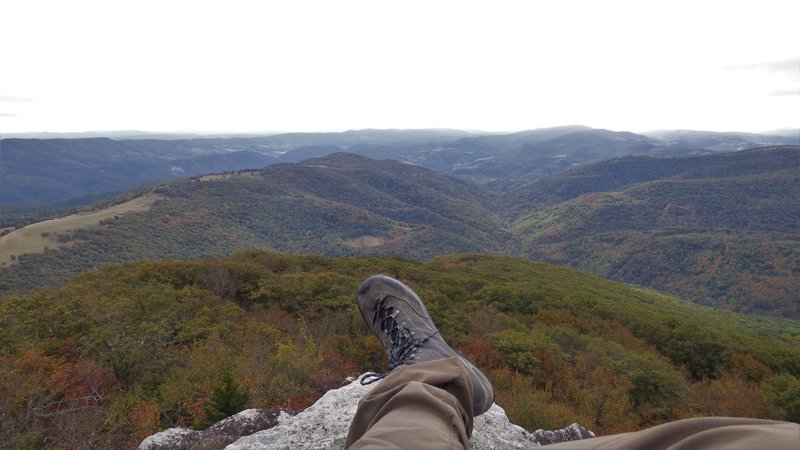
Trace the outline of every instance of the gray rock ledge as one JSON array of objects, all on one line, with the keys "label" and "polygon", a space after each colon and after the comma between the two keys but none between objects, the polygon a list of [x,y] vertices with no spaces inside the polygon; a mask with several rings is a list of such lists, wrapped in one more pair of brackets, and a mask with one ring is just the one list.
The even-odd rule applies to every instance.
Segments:
[{"label": "gray rock ledge", "polygon": [[[185,449],[222,449],[230,450],[271,449],[343,449],[348,430],[359,401],[375,384],[362,386],[357,380],[339,388],[328,392],[312,406],[294,416],[282,410],[247,410],[223,420],[204,431],[197,431],[180,428],[169,429],[149,437],[139,445],[138,450]],[[511,450],[535,447],[552,443],[594,437],[593,433],[575,423],[561,430],[549,431],[541,430],[531,433],[509,421],[503,409],[494,403],[487,412],[476,418],[471,443],[474,449]]]}]

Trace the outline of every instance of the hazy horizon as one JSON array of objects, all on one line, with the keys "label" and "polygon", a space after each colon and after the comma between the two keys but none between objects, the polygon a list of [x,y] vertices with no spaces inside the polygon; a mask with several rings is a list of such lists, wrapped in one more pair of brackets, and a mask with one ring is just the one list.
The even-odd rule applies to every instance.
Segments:
[{"label": "hazy horizon", "polygon": [[[512,134],[521,132],[564,127],[580,127],[585,125],[575,124],[557,126],[531,128],[527,129],[490,131],[484,130],[448,128],[371,128],[328,130],[317,130],[245,131],[182,130],[149,131],[145,130],[94,130],[59,132],[43,131],[36,131],[13,133],[6,133],[0,132],[0,139],[7,138],[86,138],[97,137],[120,138],[152,138],[175,139],[217,137],[263,137],[297,133],[336,133],[374,131],[423,131],[462,132],[476,135],[491,135]],[[614,129],[609,131],[620,132],[630,132],[643,135],[653,135],[665,132],[685,132],[736,133],[755,134],[768,136],[797,137],[800,142],[800,128],[782,128],[766,130],[708,130],[686,129],[660,129],[644,130]],[[604,129],[602,128],[586,127],[593,129]]]}]

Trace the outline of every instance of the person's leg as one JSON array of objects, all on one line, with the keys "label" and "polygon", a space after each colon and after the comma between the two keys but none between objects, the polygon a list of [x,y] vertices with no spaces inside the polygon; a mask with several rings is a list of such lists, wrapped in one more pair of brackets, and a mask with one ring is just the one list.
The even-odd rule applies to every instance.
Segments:
[{"label": "person's leg", "polygon": [[[468,448],[473,416],[485,412],[492,404],[494,392],[488,380],[475,366],[451,349],[440,336],[422,302],[411,289],[396,280],[377,275],[364,282],[358,292],[359,308],[368,326],[385,347],[389,356],[391,369],[389,374],[373,374],[373,380],[383,378],[382,382],[360,402],[347,439],[346,448]],[[700,449],[799,449],[800,445],[800,424],[753,419],[710,417],[681,420],[640,431],[551,445],[552,449],[666,449],[677,450]]]},{"label": "person's leg", "polygon": [[[358,306],[366,325],[377,339],[382,343],[390,362],[390,372],[396,368],[439,359],[454,358],[460,359],[473,385],[472,413],[475,417],[489,409],[494,401],[494,390],[488,378],[474,365],[448,345],[433,322],[424,304],[414,291],[399,281],[383,275],[378,275],[367,278],[358,289]],[[368,384],[387,375],[385,374],[372,374],[361,380],[362,384]]]},{"label": "person's leg", "polygon": [[349,449],[425,448],[459,449],[469,448],[469,439],[472,429],[472,382],[459,358],[448,358],[419,363],[401,367],[391,372],[369,393],[359,402],[359,406],[350,428],[345,447]]},{"label": "person's leg", "polygon": [[745,450],[758,449],[781,450],[800,450],[800,425],[793,423],[755,419],[722,417],[704,417],[675,421],[640,431],[599,437],[590,439],[548,445],[547,449],[560,450],[569,449],[584,450],[626,449],[631,450],[687,450],[694,449]]},{"label": "person's leg", "polygon": [[390,371],[383,374],[369,374],[360,380],[363,385],[380,380],[380,384],[362,399],[352,423],[346,443],[347,448],[469,448],[473,417],[487,411],[494,401],[494,391],[488,379],[462,355],[448,346],[435,326],[421,299],[406,285],[389,277],[378,275],[367,279],[358,289],[358,305],[367,326],[383,345],[389,358]]}]

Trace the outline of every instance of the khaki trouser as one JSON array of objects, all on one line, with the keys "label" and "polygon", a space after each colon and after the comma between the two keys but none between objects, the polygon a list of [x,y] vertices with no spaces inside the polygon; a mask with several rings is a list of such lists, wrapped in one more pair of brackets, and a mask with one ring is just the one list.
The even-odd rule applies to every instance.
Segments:
[{"label": "khaki trouser", "polygon": [[[458,358],[449,358],[401,367],[393,371],[362,399],[352,422],[346,443],[346,449],[470,449],[468,439],[472,430],[472,383]],[[800,425],[794,423],[743,418],[708,417],[676,421],[641,431],[548,445],[548,449],[556,450],[569,449],[671,449],[676,450],[699,449],[787,449],[800,450]]]}]

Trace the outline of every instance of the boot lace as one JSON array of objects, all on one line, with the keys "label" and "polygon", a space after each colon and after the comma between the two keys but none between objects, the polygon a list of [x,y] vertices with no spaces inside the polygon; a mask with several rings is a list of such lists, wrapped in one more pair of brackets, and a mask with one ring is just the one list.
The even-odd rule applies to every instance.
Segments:
[{"label": "boot lace", "polygon": [[390,336],[391,346],[387,351],[390,363],[388,371],[381,373],[370,372],[364,375],[360,381],[361,385],[366,385],[371,384],[383,378],[396,368],[414,360],[418,348],[440,332],[438,330],[423,339],[417,339],[412,331],[397,321],[396,317],[400,312],[393,307],[386,304],[386,298],[380,295],[376,300],[376,307],[374,311],[372,321],[374,325],[379,322],[384,333]]}]

